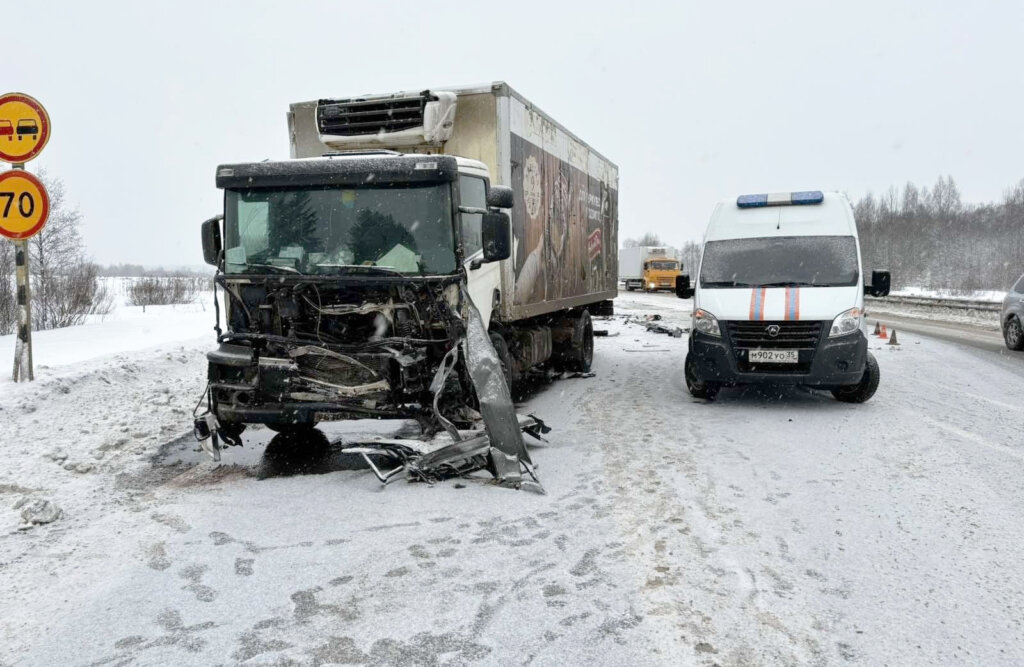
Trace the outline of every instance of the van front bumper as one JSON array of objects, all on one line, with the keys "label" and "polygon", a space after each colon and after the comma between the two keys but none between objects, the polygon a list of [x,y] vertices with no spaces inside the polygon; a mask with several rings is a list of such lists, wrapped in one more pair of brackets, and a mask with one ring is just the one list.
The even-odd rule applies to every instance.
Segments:
[{"label": "van front bumper", "polygon": [[827,338],[827,330],[821,334],[815,349],[799,349],[800,364],[760,364],[753,366],[746,362],[748,349],[733,346],[727,335],[718,338],[694,332],[690,337],[689,352],[699,381],[727,384],[782,384],[805,385],[828,388],[857,384],[863,375],[867,356],[867,340],[862,331],[837,338]]}]

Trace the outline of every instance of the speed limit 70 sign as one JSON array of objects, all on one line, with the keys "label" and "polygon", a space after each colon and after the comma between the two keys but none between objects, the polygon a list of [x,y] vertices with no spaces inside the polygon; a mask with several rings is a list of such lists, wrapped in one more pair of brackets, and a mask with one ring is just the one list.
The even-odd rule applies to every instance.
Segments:
[{"label": "speed limit 70 sign", "polygon": [[49,200],[44,186],[35,176],[22,170],[15,169],[0,173],[0,236],[15,240],[30,238],[40,231],[45,224],[49,213]]}]

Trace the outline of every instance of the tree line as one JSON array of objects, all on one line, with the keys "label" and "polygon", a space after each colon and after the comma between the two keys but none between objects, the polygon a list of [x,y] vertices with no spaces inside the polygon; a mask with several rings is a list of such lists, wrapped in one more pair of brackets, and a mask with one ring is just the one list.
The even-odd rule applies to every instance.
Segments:
[{"label": "tree line", "polygon": [[[49,196],[50,210],[48,221],[42,230],[28,240],[29,254],[32,319],[32,328],[36,331],[82,324],[90,314],[106,314],[112,309],[113,298],[99,280],[99,269],[87,257],[85,244],[80,235],[81,213],[67,204],[63,182],[41,171],[38,176],[45,186]],[[14,333],[16,326],[18,309],[16,292],[14,243],[2,239],[0,243],[0,335]]]},{"label": "tree line", "polygon": [[[860,239],[865,276],[873,270],[888,270],[892,273],[892,289],[915,287],[959,293],[967,293],[982,290],[1005,291],[1024,273],[1024,180],[1007,189],[999,201],[977,204],[963,203],[960,191],[952,176],[939,177],[931,188],[909,182],[903,187],[892,186],[879,196],[869,193],[852,203]],[[678,249],[684,272],[695,278],[701,250],[699,242],[687,241]],[[624,239],[623,247],[664,245],[656,234],[649,232],[636,239]]]},{"label": "tree line", "polygon": [[978,204],[963,203],[959,189],[951,176],[940,177],[931,189],[908,182],[903,188],[892,186],[878,197],[869,193],[854,203],[854,211],[860,235],[864,269],[868,276],[872,270],[891,270],[893,289],[910,286],[964,293],[980,290],[1007,290],[1024,271],[1024,180],[1007,189],[1000,201]]},{"label": "tree line", "polygon": [[[162,268],[150,269],[134,264],[97,265],[89,259],[86,246],[80,234],[82,216],[79,210],[68,204],[64,183],[41,170],[38,176],[43,182],[49,195],[50,209],[48,221],[42,230],[28,241],[29,253],[32,320],[32,330],[43,330],[82,324],[91,315],[105,315],[111,311],[116,297],[101,277],[132,277],[130,284],[123,286],[127,291],[126,300],[129,305],[155,305],[193,302],[200,292],[208,288],[211,273],[187,269],[167,270]],[[14,243],[0,238],[0,335],[15,333],[18,315]]]}]

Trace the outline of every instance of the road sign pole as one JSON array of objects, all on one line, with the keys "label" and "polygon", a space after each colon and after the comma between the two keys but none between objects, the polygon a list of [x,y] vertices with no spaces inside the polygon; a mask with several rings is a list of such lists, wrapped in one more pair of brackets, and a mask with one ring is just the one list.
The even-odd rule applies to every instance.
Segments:
[{"label": "road sign pole", "polygon": [[[30,257],[28,239],[14,240],[15,252],[17,307],[18,314],[13,375],[14,382],[34,380],[34,373],[31,336],[31,308]],[[24,169],[24,163],[12,165],[13,169]]]},{"label": "road sign pole", "polygon": [[[14,241],[16,271],[17,309],[17,325],[13,371],[13,381],[34,381],[32,339],[31,287],[29,238],[41,231],[49,216],[49,200],[44,183],[25,170],[25,163],[37,157],[50,138],[50,118],[44,107],[31,96],[17,92],[0,95],[0,152],[0,160],[11,164],[12,170],[0,172],[0,235]],[[9,276],[0,276],[0,280],[9,280]]]}]

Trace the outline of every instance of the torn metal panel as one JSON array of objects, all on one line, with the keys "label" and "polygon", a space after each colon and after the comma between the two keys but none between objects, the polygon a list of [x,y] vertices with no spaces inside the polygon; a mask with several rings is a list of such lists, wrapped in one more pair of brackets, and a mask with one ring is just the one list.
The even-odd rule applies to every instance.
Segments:
[{"label": "torn metal panel", "polygon": [[493,446],[506,456],[493,457],[495,476],[501,481],[517,482],[521,480],[519,461],[532,464],[524,443],[515,411],[499,358],[491,343],[487,328],[464,286],[463,297],[467,314],[467,329],[464,343],[468,370],[477,394],[480,412]]}]

